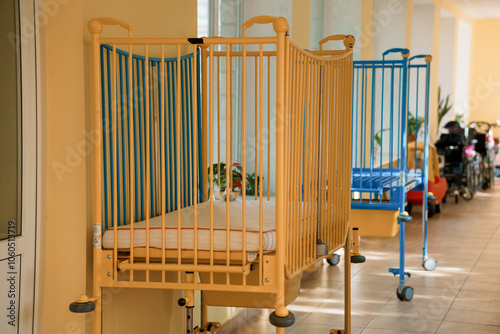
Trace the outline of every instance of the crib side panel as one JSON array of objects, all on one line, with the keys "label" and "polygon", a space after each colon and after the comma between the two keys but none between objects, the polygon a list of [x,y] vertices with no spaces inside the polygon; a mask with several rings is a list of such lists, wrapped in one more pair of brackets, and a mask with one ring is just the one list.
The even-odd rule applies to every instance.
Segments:
[{"label": "crib side panel", "polygon": [[352,56],[348,51],[341,55],[324,57],[310,54],[291,44],[287,59],[289,74],[286,132],[286,181],[287,205],[286,209],[287,233],[287,277],[293,277],[314,264],[320,259],[338,249],[344,246],[350,214],[351,110],[352,86]]},{"label": "crib side panel", "polygon": [[[165,58],[163,62],[151,56],[147,62],[143,56],[133,55],[129,61],[129,53],[116,48],[116,53],[110,45],[101,45],[100,54],[102,126],[103,130],[103,217],[105,229],[111,226],[115,218],[113,207],[116,195],[116,221],[119,226],[129,224],[132,219],[136,222],[145,220],[146,216],[145,200],[148,190],[150,198],[148,211],[151,217],[161,214],[161,151],[164,150],[165,157],[166,213],[175,210],[179,200],[182,208],[193,204],[193,186],[201,187],[201,107],[198,103],[195,109],[193,100],[200,99],[199,83],[195,88],[193,73],[193,59],[197,60],[199,66],[200,55],[189,54],[180,58],[180,100],[176,95],[177,60],[173,58]],[[182,188],[181,196],[177,199],[176,188],[177,159],[175,142],[177,128],[172,125],[177,123],[175,110],[178,102],[181,107],[181,158],[182,176],[181,181],[186,183]],[[148,163],[150,189],[146,190],[146,167]],[[165,129],[164,142],[161,146],[160,129],[163,125]],[[195,155],[197,166],[197,174],[193,177]],[[113,119],[113,108],[116,108],[116,120]],[[201,201],[201,188],[196,200]],[[146,72],[148,76],[148,89],[146,90]],[[149,148],[150,153],[146,162],[146,152]],[[133,204],[128,200],[132,195],[133,190]],[[112,153],[116,145],[116,156]],[[145,122],[149,116],[150,122]],[[133,205],[133,218],[131,215]]]}]

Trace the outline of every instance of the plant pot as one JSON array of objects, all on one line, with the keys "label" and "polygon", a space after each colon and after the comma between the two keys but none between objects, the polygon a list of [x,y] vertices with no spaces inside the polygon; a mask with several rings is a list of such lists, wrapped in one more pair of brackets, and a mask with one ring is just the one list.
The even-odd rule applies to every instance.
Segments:
[{"label": "plant pot", "polygon": [[[239,195],[239,191],[231,191],[229,195],[229,200],[232,201],[236,200],[237,199]],[[222,197],[224,201],[227,201],[227,197],[225,192],[223,195],[222,193]]]},{"label": "plant pot", "polygon": [[415,135],[411,134],[409,134],[408,137],[408,142],[412,142],[415,141]]}]

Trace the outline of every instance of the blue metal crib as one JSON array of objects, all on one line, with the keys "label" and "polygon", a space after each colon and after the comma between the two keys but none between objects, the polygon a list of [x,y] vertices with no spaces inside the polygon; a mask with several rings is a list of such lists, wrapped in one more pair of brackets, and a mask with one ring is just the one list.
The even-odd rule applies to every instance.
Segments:
[{"label": "blue metal crib", "polygon": [[[381,236],[394,236],[397,232],[397,224],[399,224],[400,250],[399,268],[389,268],[389,271],[399,277],[397,295],[400,300],[410,301],[413,297],[413,288],[405,285],[405,277],[411,275],[405,271],[405,224],[413,219],[405,210],[406,194],[409,190],[423,190],[427,195],[428,163],[428,148],[429,132],[428,128],[430,59],[423,56],[416,56],[409,59],[409,49],[395,48],[384,52],[382,60],[372,61],[354,61],[353,92],[351,201],[354,224],[364,226],[360,230],[362,235]],[[409,130],[418,141],[420,125],[424,126],[422,139],[425,147],[422,167],[417,169],[417,145],[409,149]],[[424,201],[424,259],[429,260],[427,253],[427,201]],[[377,224],[376,220],[368,217],[377,217],[386,224],[392,224],[386,235]],[[426,58],[426,64],[413,64],[414,60]],[[409,169],[409,155],[414,155],[413,167]],[[426,71],[423,76],[420,71]]]}]

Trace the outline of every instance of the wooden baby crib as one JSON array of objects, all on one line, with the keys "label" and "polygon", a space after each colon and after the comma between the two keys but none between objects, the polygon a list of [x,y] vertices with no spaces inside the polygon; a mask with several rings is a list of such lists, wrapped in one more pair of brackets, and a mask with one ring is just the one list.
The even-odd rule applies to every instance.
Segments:
[{"label": "wooden baby crib", "polygon": [[[93,128],[100,136],[95,142],[93,161],[94,278],[92,299],[82,296],[69,307],[74,312],[96,312],[93,322],[94,333],[101,333],[101,287],[116,287],[178,289],[185,290],[185,297],[178,301],[187,311],[186,333],[213,331],[204,314],[200,328],[193,328],[194,290],[204,291],[204,308],[208,305],[275,308],[270,320],[279,334],[294,322],[294,315],[285,308],[297,295],[302,272],[344,246],[350,254],[351,242],[348,231],[350,215],[350,160],[352,72],[352,49],[336,51],[327,56],[316,55],[300,49],[291,42],[287,33],[289,26],[285,18],[263,16],[252,19],[243,24],[243,38],[132,38],[130,26],[123,22],[108,18],[91,19],[88,25],[92,37],[93,109]],[[246,30],[253,25],[272,23],[276,37],[246,37]],[[104,38],[100,36],[104,25],[119,25],[128,31],[127,38]],[[350,257],[346,256],[346,279],[349,274]],[[349,333],[350,323],[347,311],[345,330]],[[241,186],[241,194],[232,192]],[[345,305],[349,308],[349,292]]]}]

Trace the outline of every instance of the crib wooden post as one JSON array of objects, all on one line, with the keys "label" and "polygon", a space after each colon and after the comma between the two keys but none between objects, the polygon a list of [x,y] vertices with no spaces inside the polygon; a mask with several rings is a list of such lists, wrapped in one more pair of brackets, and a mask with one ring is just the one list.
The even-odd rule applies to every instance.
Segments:
[{"label": "crib wooden post", "polygon": [[207,185],[208,187],[208,174],[206,170],[208,166],[207,150],[208,148],[207,144],[208,132],[207,125],[208,127],[208,114],[207,110],[208,106],[207,103],[208,99],[207,90],[207,56],[208,58],[207,49],[207,45],[201,43],[200,47],[201,51],[201,72],[202,76],[201,87],[201,96],[202,94],[201,109],[202,113],[201,115],[202,121],[201,119],[202,129],[201,133],[202,139],[202,146],[201,150],[202,154],[202,198],[203,202],[208,201]]},{"label": "crib wooden post", "polygon": [[101,159],[102,155],[101,144],[102,141],[101,114],[100,102],[101,98],[99,86],[100,81],[99,76],[100,59],[99,50],[99,36],[103,29],[103,25],[98,20],[90,20],[88,24],[88,28],[91,34],[92,48],[92,81],[93,85],[92,89],[93,111],[94,146],[93,149],[93,188],[94,192],[93,197],[93,216],[94,230],[93,253],[93,296],[97,299],[95,303],[95,310],[93,316],[93,334],[100,334],[102,330],[101,317],[102,312],[101,293],[101,276],[102,247],[101,242],[102,230],[101,219],[102,221],[101,204],[101,189],[102,183],[101,179],[102,163]]},{"label": "crib wooden post", "polygon": [[[285,122],[287,109],[285,111],[285,83],[284,79],[285,67],[285,42],[288,42],[288,36],[284,37],[290,27],[285,18],[277,18],[273,23],[273,27],[277,35],[277,46],[276,69],[277,69],[276,90],[276,170],[281,171],[285,170],[285,152],[284,148],[285,138]],[[276,247],[277,273],[277,290],[275,308],[275,315],[281,318],[294,317],[289,312],[285,306],[285,269],[286,241],[285,210],[286,202],[285,185],[286,181],[283,173],[278,173],[276,183],[276,229],[277,243]],[[276,327],[276,333],[284,332],[284,328]]]},{"label": "crib wooden post", "polygon": [[345,287],[344,296],[344,304],[345,302],[344,317],[345,317],[344,324],[345,334],[351,334],[351,245],[352,247],[350,228],[347,233],[345,249],[345,253],[344,262],[345,267],[344,271],[345,275],[344,280],[344,289]]}]

